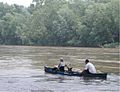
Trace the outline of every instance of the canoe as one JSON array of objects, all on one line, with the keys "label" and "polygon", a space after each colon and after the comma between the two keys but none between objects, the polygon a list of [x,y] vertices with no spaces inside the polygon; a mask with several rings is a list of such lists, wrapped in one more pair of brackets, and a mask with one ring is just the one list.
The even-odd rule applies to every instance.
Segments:
[{"label": "canoe", "polygon": [[55,69],[47,66],[44,66],[44,70],[46,73],[57,74],[71,76],[75,76],[87,78],[93,78],[97,79],[95,78],[100,79],[107,79],[107,73],[102,73],[88,74],[82,74],[79,72],[74,71],[70,71],[64,70],[66,71],[53,70]]}]

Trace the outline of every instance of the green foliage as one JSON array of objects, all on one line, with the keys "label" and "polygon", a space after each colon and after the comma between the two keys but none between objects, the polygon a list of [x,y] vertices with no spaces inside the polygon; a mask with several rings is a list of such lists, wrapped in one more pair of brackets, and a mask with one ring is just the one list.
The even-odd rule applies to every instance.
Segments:
[{"label": "green foliage", "polygon": [[14,5],[10,6],[6,4],[0,3],[0,15],[1,13],[0,20],[0,44],[10,44],[15,45],[23,43],[21,41],[21,34],[20,34],[23,29],[24,28],[22,28],[24,24],[23,24],[26,18],[25,18],[27,14],[27,12],[26,12],[24,7],[16,5]]},{"label": "green foliage", "polygon": [[109,48],[114,48],[119,47],[119,43],[109,43],[111,44],[106,44],[102,47]]},{"label": "green foliage", "polygon": [[98,47],[105,46],[112,43],[119,43],[119,25],[120,27],[119,20],[119,0],[33,0],[34,3],[29,6],[31,7],[26,8],[22,6],[14,5],[10,6],[6,4],[0,3],[0,44],[9,44],[34,45],[38,45],[59,46],[85,46]]}]

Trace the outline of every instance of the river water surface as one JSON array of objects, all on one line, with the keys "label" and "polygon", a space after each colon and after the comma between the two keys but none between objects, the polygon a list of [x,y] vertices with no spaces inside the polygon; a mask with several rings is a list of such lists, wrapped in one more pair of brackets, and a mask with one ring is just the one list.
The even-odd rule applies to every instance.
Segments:
[{"label": "river water surface", "polygon": [[[119,85],[120,87],[119,80],[120,76],[119,75],[119,54],[118,48],[112,48],[114,49],[108,48],[88,48],[68,47],[49,47],[29,46],[0,46],[0,92],[119,92]],[[65,60],[66,64],[70,64],[73,66],[73,70],[80,71],[84,68],[84,62],[87,58],[96,66],[97,72],[106,72],[108,73],[107,80],[95,80],[93,79],[89,80],[85,80],[81,77],[74,77],[55,75],[49,74],[44,72],[44,67],[45,65],[49,66],[53,66],[58,64],[61,57]]]}]

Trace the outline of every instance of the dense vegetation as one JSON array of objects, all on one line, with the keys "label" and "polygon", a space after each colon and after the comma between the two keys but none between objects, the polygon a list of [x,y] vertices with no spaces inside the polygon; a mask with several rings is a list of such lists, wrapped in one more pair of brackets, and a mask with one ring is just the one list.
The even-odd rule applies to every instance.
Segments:
[{"label": "dense vegetation", "polygon": [[83,46],[98,47],[103,46],[107,44],[118,44],[119,42],[119,0],[33,0],[34,4],[31,4],[30,7],[25,7],[17,5],[11,5],[0,3],[0,44],[15,45],[39,45],[46,46],[44,45],[51,46]]}]

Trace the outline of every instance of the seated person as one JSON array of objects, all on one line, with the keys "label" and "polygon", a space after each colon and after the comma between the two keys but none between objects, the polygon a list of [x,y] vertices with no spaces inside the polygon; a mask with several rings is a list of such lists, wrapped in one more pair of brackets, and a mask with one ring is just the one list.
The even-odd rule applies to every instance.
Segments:
[{"label": "seated person", "polygon": [[88,74],[92,73],[92,74],[96,73],[96,69],[94,65],[91,63],[90,62],[87,58],[85,61],[86,66],[85,64],[85,68],[81,74]]},{"label": "seated person", "polygon": [[58,68],[60,71],[64,71],[65,66],[66,66],[62,57],[60,60],[59,66],[58,64]]}]

